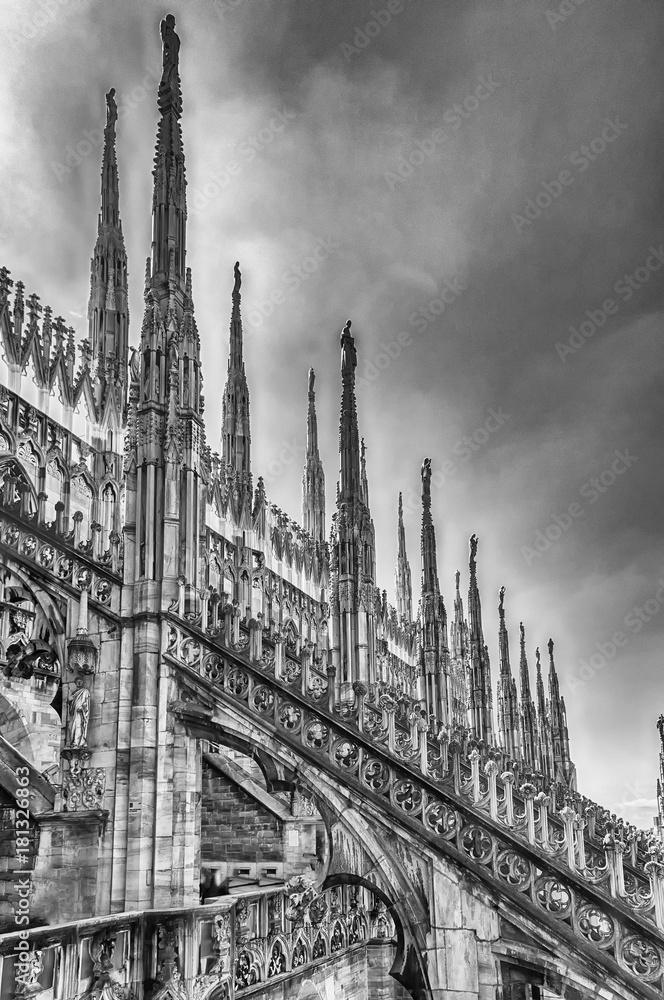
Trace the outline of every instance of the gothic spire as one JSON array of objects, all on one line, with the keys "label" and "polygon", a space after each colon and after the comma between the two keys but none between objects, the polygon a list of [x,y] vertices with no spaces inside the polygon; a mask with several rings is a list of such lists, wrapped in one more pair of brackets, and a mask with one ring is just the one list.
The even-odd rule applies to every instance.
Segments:
[{"label": "gothic spire", "polygon": [[520,757],[520,734],[517,689],[516,682],[512,676],[509,655],[509,648],[508,635],[505,622],[504,600],[505,588],[501,587],[499,598],[499,640],[500,662],[500,677],[498,683],[498,729],[501,746],[509,753],[512,758]]},{"label": "gothic spire", "polygon": [[452,657],[463,659],[467,651],[467,635],[468,629],[467,624],[464,618],[463,601],[460,593],[460,573],[457,569],[455,577],[454,619],[451,629],[451,653]]},{"label": "gothic spire", "polygon": [[504,599],[505,591],[504,585],[500,590],[499,595],[499,644],[500,674],[511,677],[511,667],[509,657],[509,653],[508,636],[505,621]]},{"label": "gothic spire", "polygon": [[407,556],[406,547],[405,530],[403,518],[403,505],[402,494],[399,492],[398,505],[398,536],[397,559],[395,575],[396,606],[398,617],[412,621],[412,593],[411,572]]},{"label": "gothic spire", "polygon": [[240,484],[250,486],[250,444],[251,440],[249,404],[249,394],[243,359],[243,337],[240,307],[241,303],[241,273],[238,261],[234,268],[234,284],[232,292],[232,306],[230,328],[230,342],[227,379],[222,402],[222,457],[224,462],[234,475],[239,476]]},{"label": "gothic spire", "polygon": [[361,499],[361,480],[359,436],[355,392],[355,369],[357,365],[357,354],[353,337],[351,333],[351,321],[348,320],[341,334],[341,362],[342,392],[339,437],[340,465],[338,496],[338,503]]},{"label": "gothic spire", "polygon": [[538,754],[537,723],[536,712],[531,693],[529,673],[525,645],[525,630],[522,622],[520,624],[520,685],[521,707],[521,731],[523,758],[527,766],[537,771],[541,770]]},{"label": "gothic spire", "polygon": [[435,530],[433,523],[431,511],[431,462],[430,458],[425,458],[421,469],[422,487],[422,506],[421,550],[422,572],[422,594],[439,594],[439,583],[437,573],[437,564]]},{"label": "gothic spire", "polygon": [[478,541],[476,534],[470,537],[470,549],[469,570],[470,574],[468,604],[469,608],[469,681],[468,686],[470,695],[469,716],[470,728],[476,738],[484,740],[490,746],[493,742],[493,703],[488,649],[484,641],[480,597],[476,574],[477,566],[476,560]]},{"label": "gothic spire", "polygon": [[[118,115],[114,88],[106,96],[107,121],[104,130],[104,143],[101,174],[101,210],[98,217],[97,238],[91,264],[90,292],[88,310],[89,367],[95,378],[95,393],[101,422],[110,396],[116,403],[104,423],[104,430],[117,433],[121,430],[126,392],[126,375],[128,351],[128,319],[127,258],[119,212],[119,189],[116,153],[116,123]],[[119,442],[112,445],[118,450]]]},{"label": "gothic spire", "polygon": [[531,699],[531,694],[529,673],[525,645],[525,630],[522,621],[519,626],[520,630],[520,689],[521,697],[523,701]]},{"label": "gothic spire", "polygon": [[549,677],[550,721],[554,763],[557,778],[560,771],[568,784],[573,785],[575,778],[575,769],[570,756],[569,739],[564,698],[560,694],[559,682],[553,655],[554,643],[551,638],[548,643],[549,657]]},{"label": "gothic spire", "polygon": [[158,107],[160,112],[154,162],[152,261],[152,283],[161,303],[169,294],[169,277],[179,292],[178,299],[183,299],[185,293],[186,271],[186,186],[184,153],[180,123],[182,104],[179,73],[179,60],[180,40],[175,31],[175,17],[169,13],[161,23],[161,34],[163,45],[163,69],[158,91]]},{"label": "gothic spire", "polygon": [[319,453],[317,421],[315,402],[315,370],[310,367],[308,387],[307,443],[302,485],[302,504],[303,526],[314,540],[322,544],[325,540],[325,480],[323,466]]},{"label": "gothic spire", "polygon": [[546,712],[546,706],[543,679],[542,680],[541,660],[539,646],[536,650],[536,681],[537,705],[538,715],[545,716]]}]

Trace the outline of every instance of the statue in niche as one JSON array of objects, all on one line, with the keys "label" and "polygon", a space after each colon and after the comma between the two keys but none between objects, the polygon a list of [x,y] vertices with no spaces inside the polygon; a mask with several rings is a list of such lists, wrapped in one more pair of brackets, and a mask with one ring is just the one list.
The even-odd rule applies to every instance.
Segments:
[{"label": "statue in niche", "polygon": [[68,722],[68,746],[78,748],[87,746],[87,734],[90,711],[90,692],[84,685],[83,679],[79,674],[75,681],[75,688],[68,700],[69,713]]}]

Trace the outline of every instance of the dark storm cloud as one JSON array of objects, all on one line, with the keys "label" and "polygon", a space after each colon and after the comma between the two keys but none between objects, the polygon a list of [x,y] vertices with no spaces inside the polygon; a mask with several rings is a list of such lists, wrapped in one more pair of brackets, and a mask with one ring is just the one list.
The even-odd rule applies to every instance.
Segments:
[{"label": "dark storm cloud", "polygon": [[[394,557],[396,494],[419,494],[419,464],[429,454],[439,477],[434,499],[443,585],[449,610],[454,569],[467,564],[467,537],[477,531],[487,633],[495,651],[497,590],[504,583],[513,648],[520,618],[526,624],[530,657],[553,634],[583,791],[648,822],[655,763],[663,609],[633,630],[624,619],[655,596],[664,568],[661,519],[662,327],[664,216],[661,191],[663,10],[660,3],[588,0],[560,20],[546,0],[365,2],[199,0],[171,3],[180,30],[189,207],[189,255],[206,371],[208,434],[216,446],[220,416],[217,372],[225,365],[233,262],[240,258],[256,474],[266,473],[270,498],[297,517],[305,428],[307,368],[316,367],[320,434],[331,505],[337,469],[338,333],[349,315],[357,335],[360,423],[367,445],[380,583],[390,590]],[[98,203],[100,147],[94,147],[63,175],[55,166],[103,121],[104,92],[113,84],[122,103],[118,134],[122,215],[130,262],[132,340],[139,336],[143,263],[150,245],[150,184],[156,115],[153,73],[159,75],[162,4],[69,0],[27,45],[15,44],[3,69],[2,157],[5,197],[1,210],[2,262],[64,315],[84,314]],[[571,681],[618,629],[629,641],[579,686]],[[406,516],[411,563],[418,580],[418,514]],[[2,7],[9,28],[19,33],[26,5]],[[627,451],[637,459],[609,483],[615,453]],[[508,415],[495,431],[480,433],[491,410]],[[522,549],[536,550],[538,531],[550,546],[528,560]],[[573,503],[583,510],[563,527]]]}]

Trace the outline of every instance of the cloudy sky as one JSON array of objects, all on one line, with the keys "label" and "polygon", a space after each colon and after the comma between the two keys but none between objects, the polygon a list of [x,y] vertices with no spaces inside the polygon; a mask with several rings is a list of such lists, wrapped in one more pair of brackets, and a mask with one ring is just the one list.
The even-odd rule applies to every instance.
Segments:
[{"label": "cloudy sky", "polygon": [[371,504],[378,540],[378,577],[392,598],[397,493],[403,490],[413,579],[419,580],[419,469],[425,455],[432,458],[440,578],[450,611],[457,567],[467,587],[467,537],[478,533],[480,581],[495,678],[497,673],[497,594],[504,584],[514,666],[518,666],[518,622],[524,620],[533,675],[535,649],[553,636],[581,790],[644,826],[653,813],[664,644],[663,397],[664,208],[662,190],[664,8],[659,0],[588,0],[581,6],[534,0],[194,0],[170,3],[87,0],[3,0],[0,124],[0,262],[85,335],[85,310],[99,199],[100,129],[108,87],[117,87],[121,211],[129,258],[133,343],[140,334],[143,264],[150,248],[151,173],[161,55],[158,21],[171,8],[180,34],[189,207],[188,247],[204,361],[209,438],[217,446],[234,260],[242,261],[247,373],[251,392],[254,473],[265,475],[269,498],[299,519],[308,367],[316,367],[320,435],[331,511],[337,467],[339,331],[350,316],[359,354],[358,409],[367,449]]}]

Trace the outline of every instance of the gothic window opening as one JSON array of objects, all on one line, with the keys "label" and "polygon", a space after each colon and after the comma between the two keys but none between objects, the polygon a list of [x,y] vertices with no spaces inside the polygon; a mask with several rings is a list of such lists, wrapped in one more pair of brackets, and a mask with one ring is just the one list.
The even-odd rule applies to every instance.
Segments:
[{"label": "gothic window opening", "polygon": [[104,549],[107,549],[109,544],[109,538],[111,531],[115,530],[116,512],[116,506],[117,500],[114,488],[108,483],[104,488],[102,494],[100,523],[102,524],[103,534],[103,543]]},{"label": "gothic window opening", "polygon": [[284,973],[286,970],[286,957],[281,942],[277,940],[272,949],[268,969],[268,978]]}]

